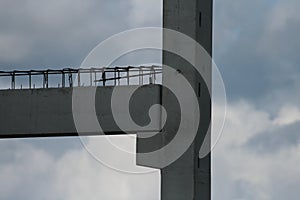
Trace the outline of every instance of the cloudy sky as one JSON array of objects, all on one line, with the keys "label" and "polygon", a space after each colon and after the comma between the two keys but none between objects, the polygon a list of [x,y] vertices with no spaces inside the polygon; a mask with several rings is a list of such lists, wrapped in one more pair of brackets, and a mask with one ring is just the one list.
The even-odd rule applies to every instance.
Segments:
[{"label": "cloudy sky", "polygon": [[[300,124],[299,88],[300,80],[299,56],[300,44],[298,37],[300,30],[300,0],[215,0],[214,17],[214,59],[222,74],[227,92],[228,101],[227,118],[222,137],[213,152],[213,199],[218,200],[279,200],[284,199],[295,200],[299,199],[300,169],[300,136],[299,132]],[[161,26],[162,16],[162,0],[117,0],[113,1],[103,0],[57,0],[53,1],[37,0],[0,0],[0,70],[61,68],[68,66],[78,66],[93,47],[111,35],[127,29],[146,26]],[[100,164],[87,153],[77,138],[65,138],[63,139],[35,139],[0,141],[0,199],[13,200],[51,200],[80,200],[84,199],[133,200],[159,200],[159,171],[141,175],[128,174],[119,172]],[[0,84],[5,85],[5,82],[0,80]]]}]

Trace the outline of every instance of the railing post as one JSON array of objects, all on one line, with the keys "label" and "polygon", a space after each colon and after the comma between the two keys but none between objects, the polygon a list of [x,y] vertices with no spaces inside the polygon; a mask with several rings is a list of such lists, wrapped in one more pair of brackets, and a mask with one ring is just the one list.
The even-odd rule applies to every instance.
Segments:
[{"label": "railing post", "polygon": [[73,87],[73,80],[72,73],[73,72],[69,71],[68,76],[69,83],[69,87]]},{"label": "railing post", "polygon": [[11,89],[15,89],[15,72],[13,72],[11,78]]},{"label": "railing post", "polygon": [[92,69],[90,69],[90,86],[92,86]]},{"label": "railing post", "polygon": [[79,68],[77,76],[78,78],[78,87],[82,86],[81,85],[80,74],[80,70]]},{"label": "railing post", "polygon": [[32,80],[31,73],[30,71],[29,73],[29,89],[31,89]]},{"label": "railing post", "polygon": [[65,74],[62,70],[62,88],[66,87],[65,86]]}]

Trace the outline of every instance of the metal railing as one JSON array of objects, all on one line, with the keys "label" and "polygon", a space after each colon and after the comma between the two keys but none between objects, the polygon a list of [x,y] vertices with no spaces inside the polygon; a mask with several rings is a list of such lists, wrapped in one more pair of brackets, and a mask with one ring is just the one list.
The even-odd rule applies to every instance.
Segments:
[{"label": "metal railing", "polygon": [[[76,69],[72,68],[66,68],[59,70],[55,69],[39,70],[24,70],[4,71],[0,71],[0,79],[3,77],[10,77],[11,83],[9,89],[22,89],[29,88],[27,89],[44,88],[49,88],[50,77],[54,75],[55,76],[54,80],[58,82],[55,87],[59,88],[72,87],[95,86],[118,85],[137,85],[152,84],[156,83],[158,74],[162,74],[162,67],[153,65],[151,66],[140,66],[136,67],[134,66],[122,67],[94,68],[94,67],[86,69],[87,68],[80,68]],[[40,77],[41,86],[39,88],[33,81],[33,77]],[[19,88],[16,87],[16,82],[17,77],[23,77]],[[137,78],[137,80],[133,81],[134,78]],[[27,78],[27,81],[23,80]],[[25,81],[27,83],[25,86]]]}]

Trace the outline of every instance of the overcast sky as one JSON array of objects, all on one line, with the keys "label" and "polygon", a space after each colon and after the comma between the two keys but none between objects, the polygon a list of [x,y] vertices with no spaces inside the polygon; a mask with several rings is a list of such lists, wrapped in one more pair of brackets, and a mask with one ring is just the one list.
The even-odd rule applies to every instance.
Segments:
[{"label": "overcast sky", "polygon": [[[214,58],[223,76],[228,98],[228,108],[227,119],[221,139],[213,152],[213,200],[280,200],[284,199],[299,200],[300,166],[300,121],[299,90],[300,78],[299,57],[300,43],[298,37],[300,30],[300,0],[215,0],[214,17]],[[100,42],[112,35],[130,28],[149,26],[162,26],[162,0],[111,0],[57,0],[53,1],[37,0],[0,0],[0,70],[61,68],[69,66],[79,66],[87,54]],[[133,175],[118,172],[96,162],[85,150],[78,139],[74,138],[46,139],[0,141],[0,199],[11,200],[80,200],[84,199],[131,200],[159,200],[159,172],[155,171],[144,175]],[[5,85],[3,80],[0,84]],[[130,148],[134,148],[134,144]]]}]

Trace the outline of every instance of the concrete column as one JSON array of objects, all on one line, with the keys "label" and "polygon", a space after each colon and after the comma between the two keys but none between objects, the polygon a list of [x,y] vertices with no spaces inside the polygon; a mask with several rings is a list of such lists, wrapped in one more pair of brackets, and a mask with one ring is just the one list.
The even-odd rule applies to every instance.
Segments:
[{"label": "concrete column", "polygon": [[[199,159],[199,151],[204,138],[204,132],[198,131],[195,141],[185,153],[181,157],[181,158],[169,166],[161,170],[161,200],[211,200],[211,157],[209,155],[202,159]],[[163,7],[163,27],[181,32],[193,38],[203,46],[210,55],[212,54],[212,0],[164,0]],[[173,54],[163,52],[163,64],[174,67],[182,72],[184,76],[188,77],[191,81],[192,86],[196,92],[198,91],[200,86],[200,82],[202,82],[195,77],[195,72],[189,67],[187,62],[181,58]],[[162,104],[164,105],[170,102],[171,98],[168,92],[163,90],[162,93]],[[168,72],[164,70],[163,81],[176,81],[169,79]],[[208,79],[211,80],[211,66],[210,68],[204,70],[208,72]],[[210,119],[211,113],[210,105],[208,105],[209,109],[205,110],[206,111]],[[164,133],[162,137],[163,142],[168,140]],[[166,128],[165,132],[171,132],[175,130]],[[168,39],[166,35],[164,35],[164,42]],[[200,94],[199,96],[199,101],[202,101]],[[179,44],[177,48],[181,48]],[[207,87],[211,88],[211,84]],[[201,118],[201,120],[209,120]]]}]

